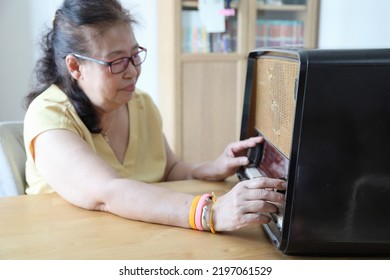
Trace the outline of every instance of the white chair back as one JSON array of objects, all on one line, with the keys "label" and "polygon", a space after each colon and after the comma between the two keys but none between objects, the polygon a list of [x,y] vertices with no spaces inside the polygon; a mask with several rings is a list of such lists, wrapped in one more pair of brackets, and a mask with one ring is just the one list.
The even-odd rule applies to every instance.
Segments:
[{"label": "white chair back", "polygon": [[16,121],[14,122],[0,122],[0,196],[12,196],[25,194],[26,181],[25,180],[25,172],[26,154],[23,139],[23,121]]}]

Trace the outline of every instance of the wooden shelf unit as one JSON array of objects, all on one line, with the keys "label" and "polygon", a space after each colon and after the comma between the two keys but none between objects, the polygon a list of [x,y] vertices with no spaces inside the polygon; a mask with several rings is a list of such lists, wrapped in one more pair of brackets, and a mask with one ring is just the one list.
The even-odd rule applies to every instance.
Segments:
[{"label": "wooden shelf unit", "polygon": [[319,0],[307,0],[307,5],[270,5],[260,4],[255,0],[242,0],[234,3],[232,7],[236,9],[237,21],[237,48],[235,52],[229,53],[182,53],[182,11],[186,9],[194,10],[198,7],[196,1],[165,0],[157,1],[158,9],[158,34],[159,58],[158,62],[159,90],[159,107],[163,117],[164,131],[171,146],[177,155],[186,161],[195,162],[214,159],[221,154],[228,143],[238,140],[241,122],[242,108],[247,58],[248,53],[256,47],[256,21],[264,15],[267,19],[288,17],[302,21],[304,25],[304,45],[308,48],[316,48],[317,42]]}]

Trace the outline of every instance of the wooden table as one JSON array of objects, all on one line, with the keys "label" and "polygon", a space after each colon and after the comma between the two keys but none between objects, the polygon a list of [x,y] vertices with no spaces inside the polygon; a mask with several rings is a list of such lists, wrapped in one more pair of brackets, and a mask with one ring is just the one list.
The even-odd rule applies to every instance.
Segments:
[{"label": "wooden table", "polygon": [[[67,202],[58,195],[54,193],[48,194],[0,198],[0,259],[38,259],[42,260],[55,259],[74,259],[78,260],[87,259],[114,259],[118,260],[129,259],[178,259],[182,260],[195,259],[205,260],[210,259],[299,259],[299,257],[286,256],[277,250],[267,237],[260,226],[251,227],[234,232],[215,234],[187,229],[128,220],[109,213],[85,210],[72,205]],[[233,183],[229,182],[180,181],[159,184],[163,187],[179,191],[197,194],[214,191],[217,196],[222,194],[229,190]]]}]

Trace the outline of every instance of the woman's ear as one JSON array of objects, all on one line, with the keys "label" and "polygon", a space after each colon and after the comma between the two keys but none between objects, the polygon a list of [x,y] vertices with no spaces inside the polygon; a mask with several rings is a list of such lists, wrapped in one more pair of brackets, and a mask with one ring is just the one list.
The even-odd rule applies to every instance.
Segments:
[{"label": "woman's ear", "polygon": [[81,77],[80,66],[79,62],[78,61],[75,56],[74,56],[70,54],[68,55],[67,55],[65,59],[67,68],[72,77],[76,80],[77,80]]}]

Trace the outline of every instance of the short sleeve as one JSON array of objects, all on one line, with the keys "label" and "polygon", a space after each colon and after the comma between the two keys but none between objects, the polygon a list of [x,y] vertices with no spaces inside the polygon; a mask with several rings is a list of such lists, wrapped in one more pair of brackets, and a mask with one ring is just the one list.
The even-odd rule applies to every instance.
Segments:
[{"label": "short sleeve", "polygon": [[82,134],[82,129],[80,129],[80,123],[81,121],[78,117],[73,107],[68,100],[63,92],[57,86],[52,86],[35,99],[30,105],[26,113],[24,121],[24,139],[26,151],[30,153],[34,160],[34,152],[32,143],[37,136],[46,131],[56,129],[64,129],[72,131],[78,134]]}]

